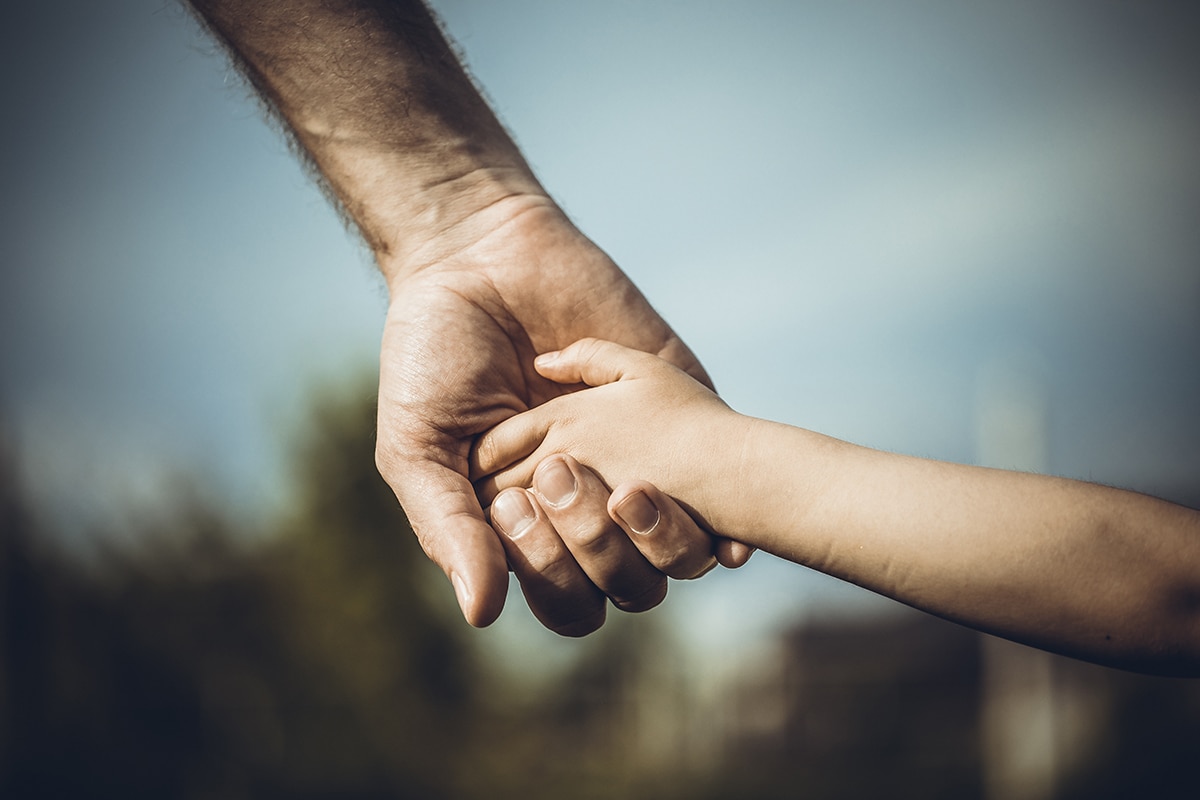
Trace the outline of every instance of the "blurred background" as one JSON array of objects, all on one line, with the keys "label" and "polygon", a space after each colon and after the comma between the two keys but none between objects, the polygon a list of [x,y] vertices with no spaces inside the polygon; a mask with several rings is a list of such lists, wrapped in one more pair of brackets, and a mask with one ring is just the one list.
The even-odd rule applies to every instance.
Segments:
[{"label": "blurred background", "polygon": [[[374,362],[387,298],[363,247],[341,224],[225,61],[178,5],[161,0],[77,1],[10,8],[0,32],[4,64],[0,265],[0,796],[187,797],[1196,797],[1200,787],[1189,760],[1200,748],[1198,682],[1140,677],[1061,659],[973,633],[761,554],[743,569],[673,586],[665,605],[575,642],[541,631],[515,593],[498,624],[479,632],[460,622],[444,579],[420,554],[389,491],[373,472]],[[434,6],[540,177],[585,232],[608,250],[696,351],[733,407],[883,449],[1103,481],[1200,506],[1200,14],[1170,2],[550,3],[435,2]]]}]

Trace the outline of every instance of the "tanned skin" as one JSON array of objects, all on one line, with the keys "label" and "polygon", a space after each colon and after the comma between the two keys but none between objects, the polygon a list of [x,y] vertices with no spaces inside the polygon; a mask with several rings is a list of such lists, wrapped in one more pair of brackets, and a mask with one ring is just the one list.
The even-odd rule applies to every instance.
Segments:
[{"label": "tanned skin", "polygon": [[[487,626],[502,610],[510,564],[543,624],[566,635],[582,635],[601,625],[609,596],[626,610],[644,610],[662,600],[667,580],[628,541],[606,512],[607,487],[584,469],[576,477],[582,488],[567,505],[554,509],[558,522],[607,545],[575,556],[563,545],[548,553],[523,554],[521,543],[492,529],[467,477],[468,450],[476,436],[502,420],[573,389],[542,378],[531,366],[534,355],[592,335],[660,355],[702,381],[708,381],[699,362],[616,265],[574,227],[540,185],[517,148],[473,84],[425,5],[408,0],[191,0],[196,14],[226,48],[273,115],[290,134],[346,217],[360,230],[388,284],[390,303],[381,347],[377,465],[399,499],[425,551],[448,575],[467,621]],[[745,562],[751,550],[726,540],[713,541],[687,517],[673,520],[681,536],[708,549],[729,567]]]}]

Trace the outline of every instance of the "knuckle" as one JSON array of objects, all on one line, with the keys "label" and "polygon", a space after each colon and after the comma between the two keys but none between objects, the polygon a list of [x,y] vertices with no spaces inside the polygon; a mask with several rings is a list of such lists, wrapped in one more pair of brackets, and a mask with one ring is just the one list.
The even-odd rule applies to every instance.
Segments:
[{"label": "knuckle", "polygon": [[647,611],[661,604],[667,595],[667,583],[664,579],[653,582],[646,590],[630,599],[622,598],[613,598],[613,604],[621,610],[630,613],[639,613]]},{"label": "knuckle", "polygon": [[601,346],[601,340],[594,337],[586,337],[577,341],[575,345],[578,357],[581,361],[586,362],[592,359],[597,353]]},{"label": "knuckle", "polygon": [[574,560],[564,548],[551,544],[531,548],[525,552],[526,567],[531,572],[537,575],[545,582],[557,588],[562,589],[567,587],[571,584],[576,572]]},{"label": "knuckle", "polygon": [[589,551],[603,551],[611,537],[611,525],[604,521],[598,521],[586,520],[579,523],[569,529],[567,534],[573,542]]},{"label": "knuckle", "polygon": [[519,579],[524,583],[536,583],[540,590],[568,595],[579,583],[582,575],[575,559],[557,536],[549,535],[535,523],[533,529],[522,534],[520,538],[508,540],[514,558],[510,559]]},{"label": "knuckle", "polygon": [[582,350],[588,350],[597,346],[599,339],[589,336],[577,340],[575,346]]},{"label": "knuckle", "polygon": [[658,569],[669,577],[676,579],[681,579],[689,576],[689,568],[690,557],[680,553],[673,553],[668,556],[663,558],[652,558],[651,563]]},{"label": "knuckle", "polygon": [[493,436],[483,435],[477,439],[473,450],[475,464],[480,475],[487,475],[494,471],[496,465],[497,447]]},{"label": "knuckle", "polygon": [[705,562],[712,557],[708,554],[700,554],[684,546],[677,546],[657,552],[650,559],[651,563],[662,572],[672,578],[681,579],[689,578],[699,570]]}]

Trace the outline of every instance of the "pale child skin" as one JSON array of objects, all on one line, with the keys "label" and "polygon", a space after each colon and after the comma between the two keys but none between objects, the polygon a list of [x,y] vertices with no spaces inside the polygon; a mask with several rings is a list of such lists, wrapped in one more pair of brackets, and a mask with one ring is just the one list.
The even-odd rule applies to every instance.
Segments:
[{"label": "pale child skin", "polygon": [[485,498],[509,487],[529,487],[538,464],[561,453],[593,469],[614,491],[609,511],[652,564],[675,577],[690,577],[712,563],[712,540],[674,538],[668,545],[640,532],[653,530],[659,515],[681,514],[680,505],[710,531],[839,578],[956,622],[1044,649],[1116,667],[1161,674],[1200,675],[1200,512],[1136,493],[1073,480],[927,460],[867,449],[803,429],[737,414],[702,384],[662,359],[601,340],[587,339],[536,358],[536,371],[554,382],[595,387],[559,397],[501,423],[481,437],[473,454],[473,473]]}]

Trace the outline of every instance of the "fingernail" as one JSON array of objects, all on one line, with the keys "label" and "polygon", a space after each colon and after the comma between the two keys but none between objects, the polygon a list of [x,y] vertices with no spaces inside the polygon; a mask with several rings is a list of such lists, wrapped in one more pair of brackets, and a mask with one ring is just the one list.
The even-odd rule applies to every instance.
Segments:
[{"label": "fingernail", "polygon": [[535,365],[547,365],[551,364],[557,360],[560,354],[560,351],[551,351],[540,355],[535,358]]},{"label": "fingernail", "polygon": [[577,490],[575,477],[569,466],[560,458],[556,458],[535,474],[535,487],[540,495],[547,503],[556,508],[560,507],[570,501],[574,496]]},{"label": "fingernail", "polygon": [[463,615],[467,617],[472,595],[464,580],[456,573],[451,573],[451,580],[456,596],[457,600]]},{"label": "fingernail", "polygon": [[536,514],[525,492],[512,490],[504,492],[495,499],[492,506],[492,520],[508,538],[516,539],[528,529],[536,519]]},{"label": "fingernail", "polygon": [[636,491],[614,508],[617,515],[633,532],[643,535],[649,534],[654,530],[661,518],[660,512],[644,492]]}]

